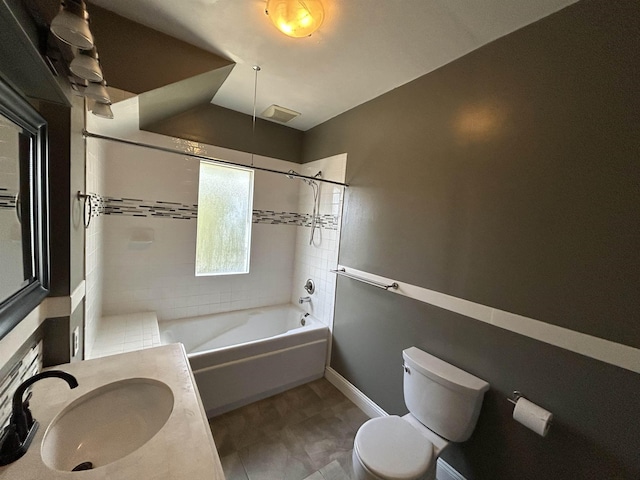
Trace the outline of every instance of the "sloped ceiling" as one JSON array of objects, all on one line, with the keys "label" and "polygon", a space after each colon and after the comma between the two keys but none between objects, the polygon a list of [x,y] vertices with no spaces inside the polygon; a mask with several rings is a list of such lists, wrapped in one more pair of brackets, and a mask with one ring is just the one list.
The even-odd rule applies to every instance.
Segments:
[{"label": "sloped ceiling", "polygon": [[274,103],[303,113],[286,125],[302,130],[306,130],[343,112],[438,68],[483,45],[572,4],[575,0],[325,0],[326,19],[319,31],[307,38],[293,39],[278,33],[264,13],[266,0],[89,0],[94,3],[128,18],[231,60],[237,65],[212,99],[214,104],[248,114],[253,112],[254,65],[259,65],[257,113]]},{"label": "sloped ceiling", "polygon": [[[202,104],[208,104],[235,66],[233,61],[150,28],[94,5],[88,5],[91,27],[105,79],[109,86],[140,95],[140,118],[149,123],[172,117]],[[60,77],[69,77],[72,84],[82,85],[84,81],[74,76],[67,67],[77,52],[49,32],[49,26],[60,8],[60,0],[22,0],[11,9],[3,7],[0,19],[6,20],[12,29],[7,28],[6,44],[17,44],[17,37],[26,39],[22,43],[30,44],[34,59],[45,65],[40,55],[46,55]],[[18,67],[29,63],[20,60],[23,49],[13,48],[8,50],[16,58],[9,63]],[[26,29],[23,35],[17,35],[15,31],[27,28],[34,31],[29,35]],[[22,74],[22,85],[29,85],[29,77]],[[42,98],[37,89],[31,88],[31,95]],[[47,75],[34,75],[38,80],[47,79]],[[22,13],[19,19],[16,13]]]},{"label": "sloped ceiling", "polygon": [[139,95],[140,128],[184,112],[202,104],[207,104],[227,78],[235,64],[229,60],[137,23],[99,7],[92,5],[88,7],[91,21],[91,27],[98,50],[101,64],[105,77],[111,86]]}]

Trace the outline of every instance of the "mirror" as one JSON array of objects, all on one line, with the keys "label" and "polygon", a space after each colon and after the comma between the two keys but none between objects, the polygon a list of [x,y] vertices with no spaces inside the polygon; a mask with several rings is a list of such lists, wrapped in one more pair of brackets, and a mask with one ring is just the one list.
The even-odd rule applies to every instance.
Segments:
[{"label": "mirror", "polygon": [[0,81],[0,339],[4,336],[41,302],[48,293],[48,243],[46,234],[48,230],[47,191],[47,151],[46,122],[31,105],[4,83]]}]

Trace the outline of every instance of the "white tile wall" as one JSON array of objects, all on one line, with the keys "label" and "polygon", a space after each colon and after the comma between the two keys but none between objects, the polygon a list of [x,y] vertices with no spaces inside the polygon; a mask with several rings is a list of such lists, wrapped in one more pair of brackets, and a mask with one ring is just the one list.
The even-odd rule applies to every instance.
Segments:
[{"label": "white tile wall", "polygon": [[[85,309],[85,357],[91,358],[91,352],[100,326],[102,314],[103,270],[103,260],[104,256],[103,247],[104,217],[100,216],[92,218],[88,228],[85,232],[85,274],[86,286]],[[105,173],[104,161],[105,151],[105,145],[100,141],[93,139],[87,139],[86,156],[86,192],[104,195]]]},{"label": "white tile wall", "polygon": [[[320,214],[338,215],[338,230],[317,228],[314,238],[313,245],[309,245],[310,235],[310,227],[297,227],[295,262],[291,301],[297,304],[299,297],[308,295],[303,287],[309,277],[316,283],[316,290],[310,303],[304,303],[303,308],[325,323],[332,331],[335,298],[336,276],[328,271],[337,268],[344,187],[327,184],[320,184]],[[304,164],[298,172],[313,177],[318,171],[322,171],[322,178],[343,182],[345,181],[347,154],[343,154]],[[311,214],[313,209],[313,189],[299,180],[300,197],[297,212]]]},{"label": "white tile wall", "polygon": [[[105,216],[104,221],[104,251],[109,260],[104,267],[104,285],[103,308],[106,316],[145,311],[156,311],[160,321],[289,302],[291,287],[291,275],[293,267],[293,256],[289,253],[295,250],[295,226],[253,224],[253,230],[250,273],[246,275],[195,277],[195,254],[196,220],[183,220]],[[154,231],[154,242],[147,245],[138,245],[130,241],[131,235],[141,223]]]},{"label": "white tile wall", "polygon": [[[108,316],[148,311],[157,312],[158,321],[289,302],[291,294],[293,266],[297,232],[294,226],[253,224],[250,274],[215,277],[194,277],[196,221],[158,218],[120,217],[111,215],[102,217],[95,225],[95,234],[104,240],[89,241],[88,257],[93,253],[104,260],[103,265],[98,258],[87,262],[101,272],[87,288],[101,288],[90,292],[92,306],[102,291],[101,307],[105,322],[114,321]],[[98,177],[104,180],[100,194],[110,196],[197,204],[197,190],[199,161],[193,158],[99,140],[91,140],[101,146],[89,151],[100,159],[87,159],[100,167]],[[113,105],[115,120],[104,120],[91,115],[87,116],[88,131],[154,144],[187,149],[226,160],[248,164],[253,160],[249,154],[175,139],[137,130],[137,97]],[[254,209],[296,212],[298,205],[298,183],[279,175],[255,171]],[[286,171],[301,165],[255,155],[255,165]],[[132,240],[141,228],[152,232],[153,243],[140,243]]]}]

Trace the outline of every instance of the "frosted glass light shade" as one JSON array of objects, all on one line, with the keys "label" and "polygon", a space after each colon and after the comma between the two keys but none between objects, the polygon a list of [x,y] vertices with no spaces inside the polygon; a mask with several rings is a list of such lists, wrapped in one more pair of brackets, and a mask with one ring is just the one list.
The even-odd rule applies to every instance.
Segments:
[{"label": "frosted glass light shade", "polygon": [[95,103],[92,109],[93,114],[100,117],[109,119],[113,119],[114,117],[113,113],[109,105],[104,103],[99,102],[95,102]]},{"label": "frosted glass light shade", "polygon": [[85,96],[94,100],[101,103],[110,104],[111,100],[108,92],[104,83],[96,83],[90,82],[84,91]]},{"label": "frosted glass light shade", "polygon": [[73,73],[79,77],[92,82],[102,82],[103,78],[103,73],[97,59],[97,55],[94,50],[87,53],[78,53],[71,62],[69,67],[72,73]]},{"label": "frosted glass light shade", "polygon": [[322,25],[324,18],[324,8],[320,0],[267,0],[266,9],[265,11],[275,26],[283,33],[291,37],[297,38],[309,36],[314,32]]},{"label": "frosted glass light shade", "polygon": [[77,3],[71,0],[68,0],[57,15],[52,21],[50,27],[51,32],[62,41],[83,50],[89,50],[93,48],[94,44],[94,40],[87,21],[88,15],[84,7],[84,2]]}]

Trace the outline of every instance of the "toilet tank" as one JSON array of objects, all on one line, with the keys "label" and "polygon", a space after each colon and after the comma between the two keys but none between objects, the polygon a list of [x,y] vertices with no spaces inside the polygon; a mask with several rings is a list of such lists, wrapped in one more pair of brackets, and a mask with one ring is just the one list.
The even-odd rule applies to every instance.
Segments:
[{"label": "toilet tank", "polygon": [[403,383],[405,403],[411,414],[429,429],[448,440],[455,442],[464,442],[471,436],[476,424],[485,392],[490,388],[488,383],[415,347],[411,347],[403,351],[405,370]]}]

